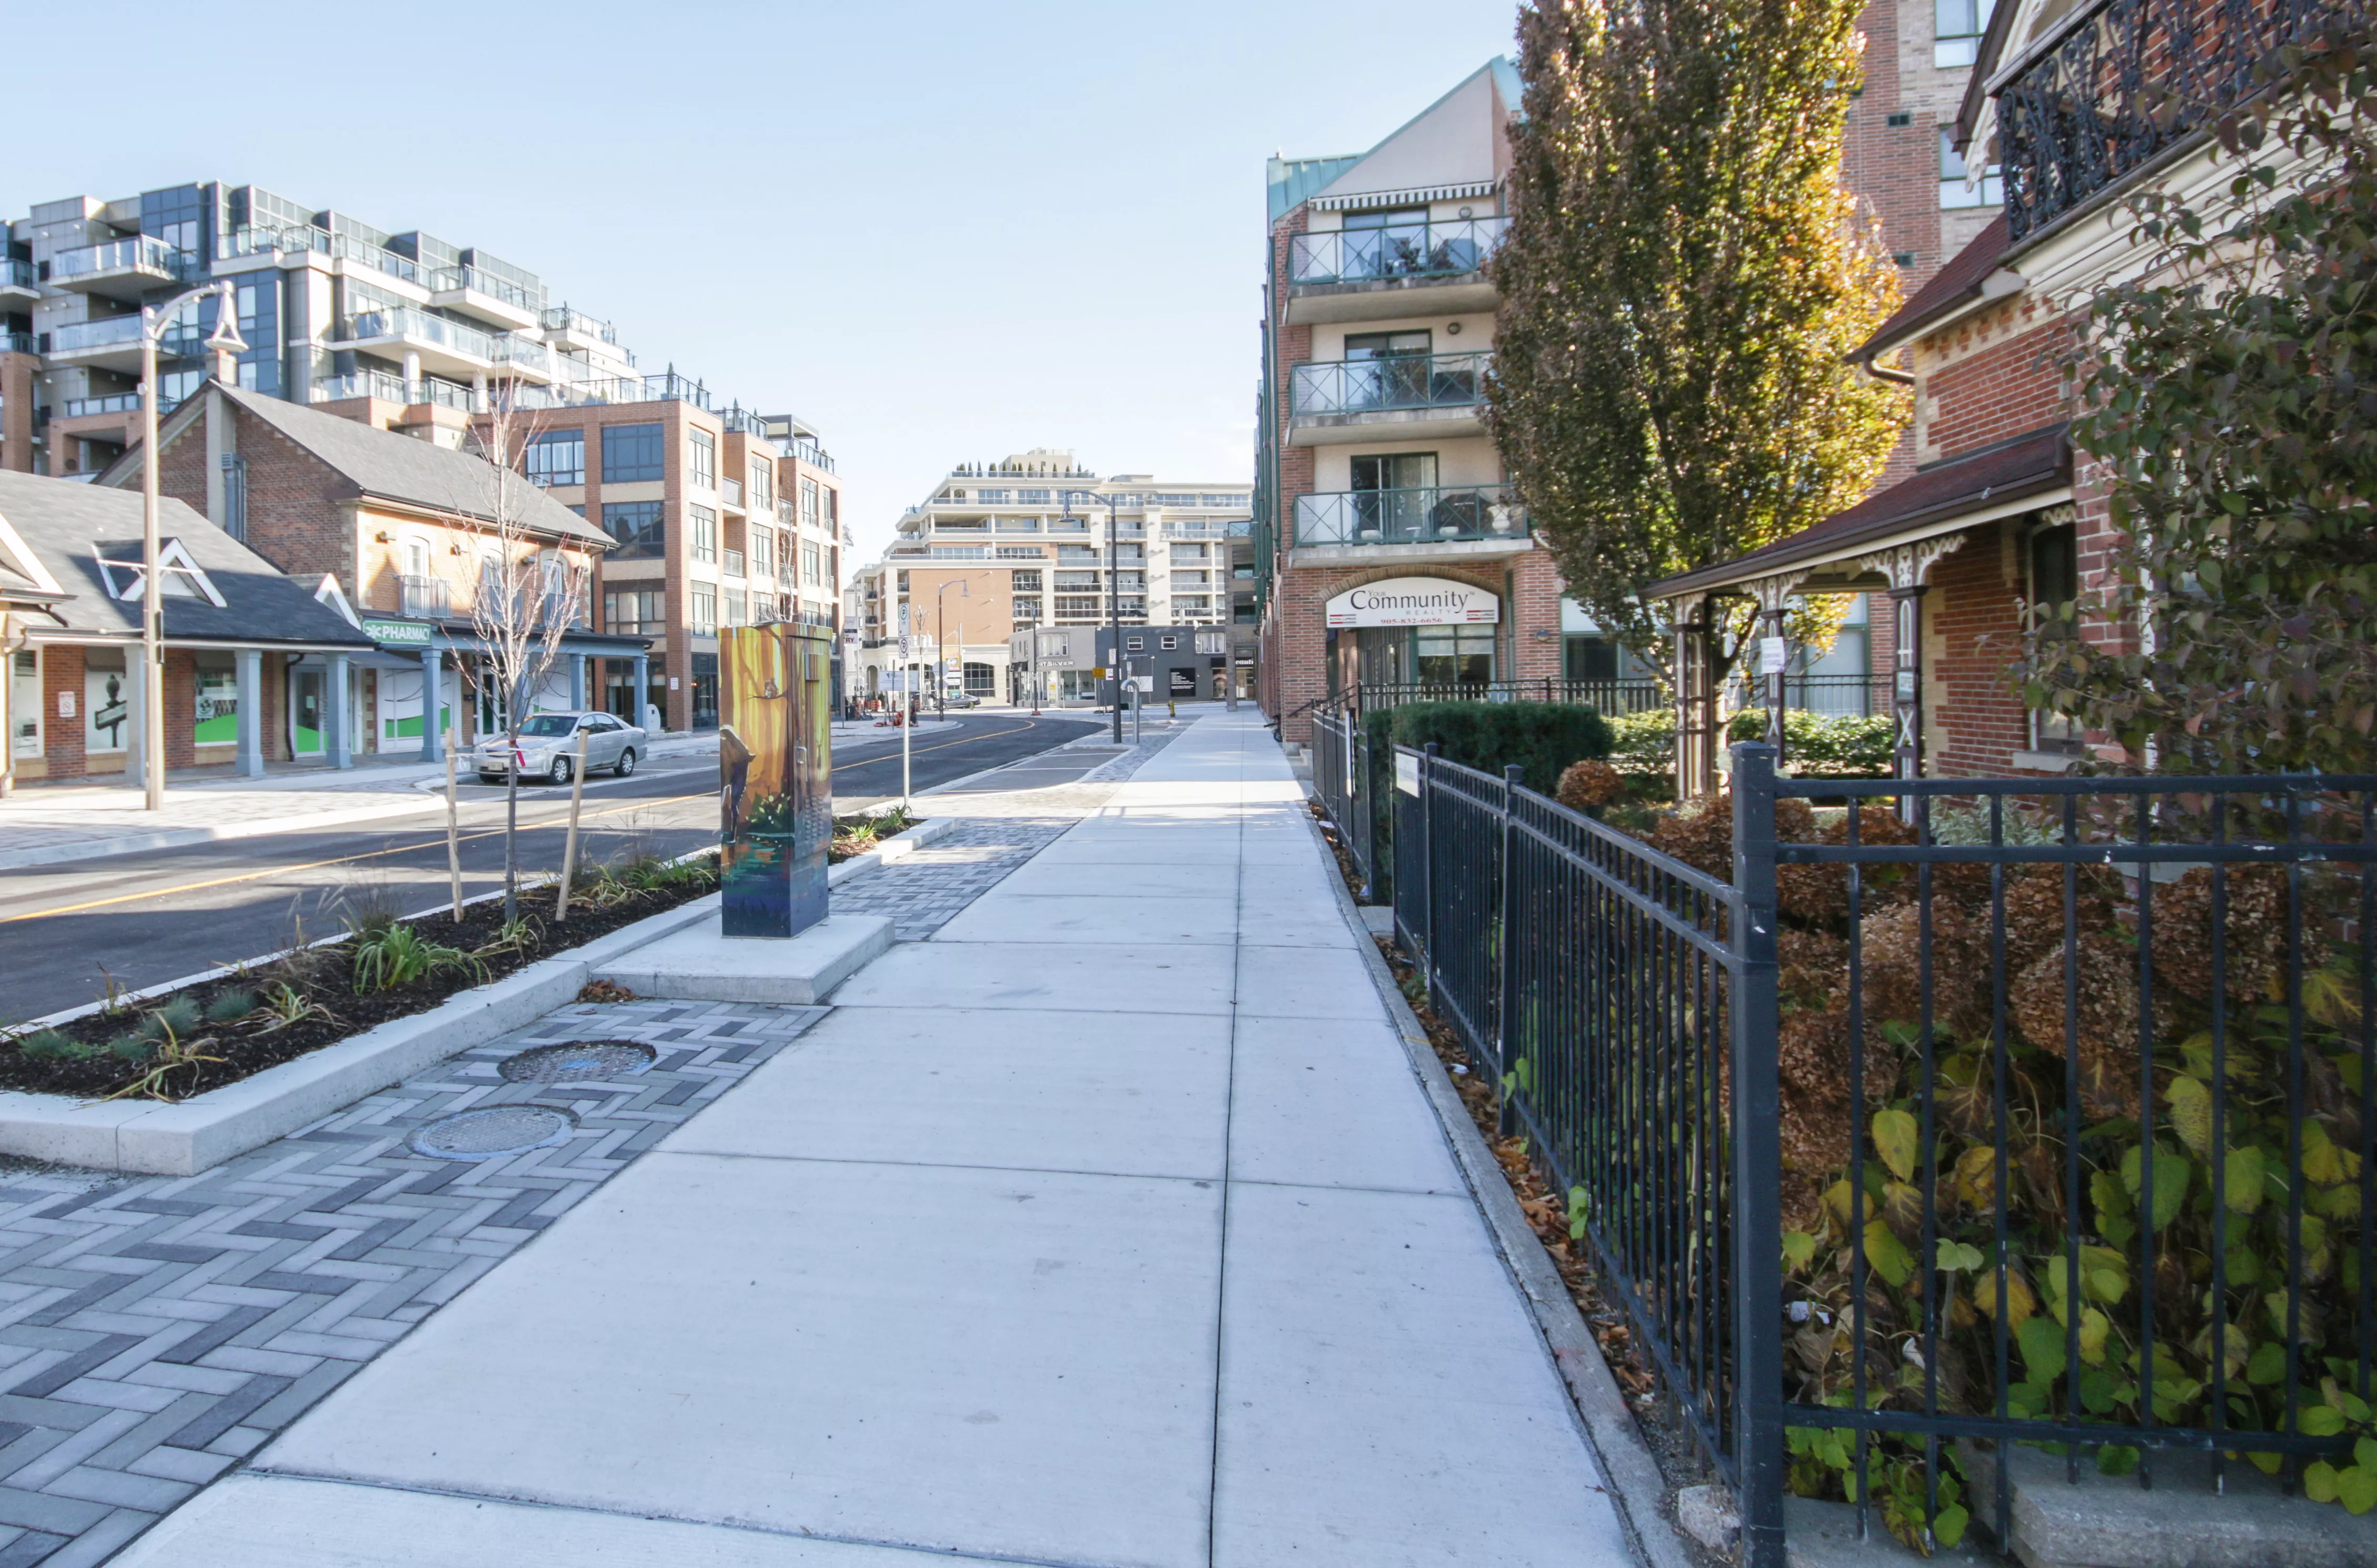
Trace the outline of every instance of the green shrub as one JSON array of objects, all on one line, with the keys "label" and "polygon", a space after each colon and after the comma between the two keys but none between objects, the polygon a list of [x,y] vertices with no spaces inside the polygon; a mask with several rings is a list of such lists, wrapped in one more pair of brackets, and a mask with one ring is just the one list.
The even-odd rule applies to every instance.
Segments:
[{"label": "green shrub", "polygon": [[[1786,768],[1794,776],[1825,778],[1888,778],[1894,772],[1894,720],[1891,715],[1822,715],[1798,709],[1785,710]],[[1763,708],[1745,708],[1735,713],[1728,724],[1729,742],[1760,741],[1765,738],[1767,717]]]},{"label": "green shrub", "polygon": [[22,1038],[16,1043],[22,1055],[33,1061],[66,1061],[86,1060],[100,1053],[102,1047],[76,1039],[54,1028],[43,1028]]},{"label": "green shrub", "polygon": [[484,980],[484,965],[474,956],[449,945],[425,941],[413,925],[400,922],[373,936],[365,937],[356,944],[353,961],[353,988],[358,995],[408,984],[436,973],[460,970],[472,972]]},{"label": "green shrub", "polygon": [[204,1015],[197,1003],[188,995],[176,995],[159,1007],[146,1013],[135,1032],[145,1041],[161,1040],[169,1034],[181,1038],[196,1032],[203,1026]]},{"label": "green shrub", "polygon": [[1606,758],[1612,744],[1611,728],[1595,708],[1584,705],[1540,703],[1435,702],[1410,704],[1389,710],[1395,743],[1417,749],[1435,742],[1442,758],[1497,775],[1507,766],[1522,766],[1526,787],[1547,797],[1556,790],[1560,774],[1573,762]]},{"label": "green shrub", "polygon": [[103,1049],[106,1053],[129,1063],[138,1063],[148,1061],[158,1049],[158,1040],[139,1032],[128,1032],[113,1037],[105,1042]]},{"label": "green shrub", "polygon": [[244,988],[234,987],[218,993],[206,1008],[206,1016],[209,1021],[220,1024],[231,1023],[255,1011],[259,1006],[257,992]]},{"label": "green shrub", "polygon": [[1613,742],[1607,759],[1624,775],[1671,776],[1675,766],[1676,717],[1673,707],[1661,705],[1608,721]]}]

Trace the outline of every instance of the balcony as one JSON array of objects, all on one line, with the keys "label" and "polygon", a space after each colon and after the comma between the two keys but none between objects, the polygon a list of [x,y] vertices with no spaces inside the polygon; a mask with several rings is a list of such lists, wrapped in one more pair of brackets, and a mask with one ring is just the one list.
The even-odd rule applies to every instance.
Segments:
[{"label": "balcony", "polygon": [[1296,498],[1293,548],[1466,545],[1453,553],[1498,554],[1530,547],[1526,517],[1509,486],[1490,485],[1360,491],[1308,494]]},{"label": "balcony", "polygon": [[126,371],[137,370],[140,362],[141,317],[136,314],[66,324],[42,336],[45,353],[57,364],[101,367]]},{"label": "balcony", "polygon": [[366,398],[404,404],[434,403],[465,412],[477,412],[471,388],[426,377],[409,385],[400,376],[378,371],[363,371],[341,376],[317,378],[311,390],[310,402],[318,403]]},{"label": "balcony", "polygon": [[543,343],[508,333],[493,339],[494,355],[497,365],[516,374],[537,381],[551,380],[553,374],[553,355]]},{"label": "balcony", "polygon": [[1299,234],[1292,238],[1288,264],[1286,318],[1291,325],[1344,321],[1422,313],[1447,315],[1492,310],[1497,301],[1493,287],[1484,275],[1484,265],[1503,237],[1508,220],[1490,217]]},{"label": "balcony", "polygon": [[734,479],[724,479],[719,481],[718,490],[724,508],[740,511],[744,509],[744,488],[741,481]]},{"label": "balcony", "polygon": [[95,415],[120,415],[138,412],[141,407],[141,396],[137,391],[66,399],[60,410],[60,417],[68,420]]},{"label": "balcony", "polygon": [[59,289],[135,302],[149,290],[198,275],[203,268],[195,253],[177,250],[150,236],[137,236],[58,253],[50,263],[49,280]]},{"label": "balcony", "polygon": [[2060,40],[2025,46],[2028,57],[1996,90],[1997,139],[2002,160],[2005,208],[2015,241],[2041,232],[2121,186],[2168,150],[2199,138],[2208,124],[2253,91],[2256,63],[2335,16],[2335,9],[2316,0],[2244,0],[2244,4],[2204,6],[2176,0],[2129,0],[2125,4],[2081,6],[2071,12]]},{"label": "balcony", "polygon": [[436,269],[423,279],[431,291],[432,306],[457,311],[501,329],[520,330],[539,327],[543,314],[527,290],[516,282],[469,266]]},{"label": "balcony", "polygon": [[1292,368],[1289,445],[1303,445],[1402,438],[1453,437],[1484,434],[1479,412],[1485,375],[1491,364],[1490,351],[1463,353],[1389,355],[1371,359],[1306,363]]},{"label": "balcony", "polygon": [[444,579],[434,576],[401,576],[399,580],[400,613],[407,617],[435,619],[447,618],[450,613],[449,586]]},{"label": "balcony", "polygon": [[336,350],[363,350],[392,358],[416,352],[424,368],[467,375],[491,368],[496,362],[495,340],[486,333],[424,312],[400,307],[357,313],[338,322],[330,347]]},{"label": "balcony", "polygon": [[722,552],[723,575],[727,578],[743,579],[747,576],[745,552],[729,549]]},{"label": "balcony", "polygon": [[610,324],[562,305],[543,311],[542,324],[549,341],[561,348],[584,351],[598,344],[615,348],[617,343],[615,328]]},{"label": "balcony", "polygon": [[0,299],[15,299],[29,301],[38,297],[39,290],[33,263],[14,257],[0,257]]}]

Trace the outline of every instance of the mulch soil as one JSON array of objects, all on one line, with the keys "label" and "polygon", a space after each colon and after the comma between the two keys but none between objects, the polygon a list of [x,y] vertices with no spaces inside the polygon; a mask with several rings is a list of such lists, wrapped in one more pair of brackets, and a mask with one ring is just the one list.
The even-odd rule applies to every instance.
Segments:
[{"label": "mulch soil", "polygon": [[[379,1024],[427,1011],[457,994],[716,890],[714,875],[676,885],[642,890],[605,909],[573,902],[567,921],[553,921],[554,891],[547,885],[522,894],[520,911],[537,922],[532,940],[519,949],[479,952],[484,973],[449,969],[385,991],[358,995],[353,989],[352,947],[344,943],[294,953],[247,974],[226,976],[58,1026],[58,1033],[100,1044],[131,1031],[147,1013],[185,996],[203,1008],[234,989],[262,994],[284,983],[328,1011],[275,1029],[257,1017],[206,1025],[182,1043],[197,1056],[215,1058],[175,1068],[155,1097],[180,1101],[360,1034]],[[0,1088],[97,1099],[110,1097],[140,1079],[149,1067],[110,1055],[90,1060],[32,1059],[12,1046],[0,1047]],[[502,900],[489,899],[467,906],[460,923],[446,910],[411,920],[424,941],[472,952],[487,948],[501,934]],[[625,993],[589,1000],[627,1000]]]}]

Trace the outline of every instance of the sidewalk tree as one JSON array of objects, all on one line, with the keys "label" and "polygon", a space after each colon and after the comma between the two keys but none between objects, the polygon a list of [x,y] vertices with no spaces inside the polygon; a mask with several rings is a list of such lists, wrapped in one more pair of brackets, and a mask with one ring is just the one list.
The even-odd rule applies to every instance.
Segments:
[{"label": "sidewalk tree", "polygon": [[[1857,501],[1880,473],[1909,412],[1905,390],[1872,377],[1847,359],[1898,303],[1896,267],[1841,184],[1846,108],[1860,74],[1859,0],[1535,0],[1519,13],[1525,115],[1512,129],[1514,215],[1491,268],[1501,300],[1487,418],[1535,528],[1554,552],[1571,595],[1621,643],[1647,654],[1665,630],[1637,594],[1644,584],[1769,544]],[[1750,609],[1737,604],[1713,640],[1714,674],[1721,681],[1750,633]],[[1793,629],[1805,640],[1828,643],[1846,602],[1837,598],[1803,604]]]},{"label": "sidewalk tree", "polygon": [[563,636],[581,617],[588,600],[588,573],[555,548],[540,549],[527,517],[534,493],[519,469],[537,429],[533,416],[517,406],[509,384],[498,384],[492,393],[490,412],[474,424],[475,447],[489,466],[482,478],[486,533],[472,602],[471,622],[480,649],[479,678],[482,688],[493,697],[508,749],[505,850],[505,919],[517,919],[519,736],[532,698],[558,660]]},{"label": "sidewalk tree", "polygon": [[[2154,259],[2148,269],[2096,293],[2065,368],[2077,392],[2073,444],[2104,466],[2113,546],[2105,574],[2080,600],[2038,608],[2043,621],[2016,672],[2027,703],[2072,717],[2120,745],[2131,761],[2191,772],[2371,771],[2377,762],[2377,58],[2367,34],[2311,39],[2281,51],[2264,69],[2284,75],[2241,112],[2209,118],[2231,175],[2197,207],[2152,192],[2132,201],[2135,238]],[[2151,636],[2084,636],[2082,627],[2151,628]]]}]

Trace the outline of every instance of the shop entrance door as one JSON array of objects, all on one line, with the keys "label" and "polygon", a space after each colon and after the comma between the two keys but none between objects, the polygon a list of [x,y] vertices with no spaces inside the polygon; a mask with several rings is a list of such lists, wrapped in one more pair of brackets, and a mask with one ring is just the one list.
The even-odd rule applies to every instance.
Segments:
[{"label": "shop entrance door", "polygon": [[293,754],[298,757],[319,756],[325,752],[324,710],[324,671],[301,668],[291,671],[291,723]]}]

